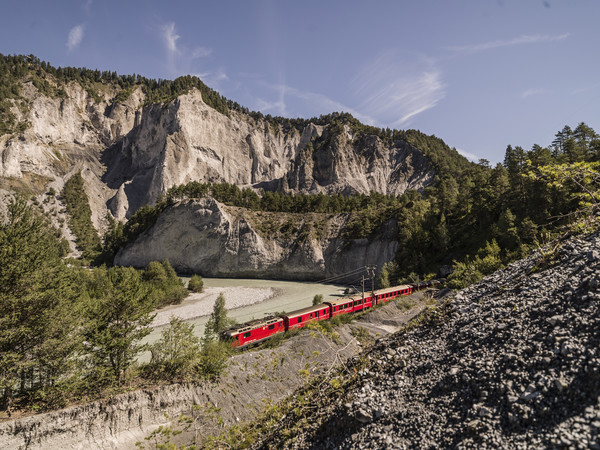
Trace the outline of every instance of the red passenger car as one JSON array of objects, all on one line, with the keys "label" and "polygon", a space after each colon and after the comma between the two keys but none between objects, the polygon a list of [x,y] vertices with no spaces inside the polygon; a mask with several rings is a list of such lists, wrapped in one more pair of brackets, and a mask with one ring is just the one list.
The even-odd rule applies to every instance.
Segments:
[{"label": "red passenger car", "polygon": [[330,312],[332,318],[340,314],[351,313],[353,312],[354,302],[351,298],[347,297],[324,302],[330,306]]},{"label": "red passenger car", "polygon": [[409,285],[402,285],[400,286],[395,286],[390,288],[382,289],[378,290],[374,292],[375,298],[376,303],[385,302],[397,297],[402,296],[410,295],[413,291],[413,286]]},{"label": "red passenger car", "polygon": [[285,324],[286,331],[291,329],[304,327],[308,322],[316,320],[325,320],[330,318],[330,305],[323,303],[314,306],[291,312],[282,316]]},{"label": "red passenger car", "polygon": [[260,342],[274,335],[285,331],[283,318],[270,316],[264,319],[258,319],[235,326],[226,330],[221,333],[221,339],[231,341],[232,348],[241,347]]},{"label": "red passenger car", "polygon": [[353,306],[353,311],[356,312],[360,311],[364,309],[369,308],[373,306],[373,299],[371,295],[365,295],[364,300],[362,295],[357,295],[349,298],[353,301],[354,308]]}]

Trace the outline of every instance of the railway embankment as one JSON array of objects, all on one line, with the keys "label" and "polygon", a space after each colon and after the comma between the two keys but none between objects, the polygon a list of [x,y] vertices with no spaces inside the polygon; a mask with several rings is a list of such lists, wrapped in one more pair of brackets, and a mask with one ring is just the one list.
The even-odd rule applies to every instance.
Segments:
[{"label": "railway embankment", "polygon": [[[230,426],[253,419],[270,404],[277,403],[315,377],[334,371],[347,360],[359,354],[367,344],[401,328],[430,304],[423,291],[386,304],[358,318],[354,322],[336,327],[329,331],[320,327],[307,329],[271,348],[262,348],[238,353],[232,357],[227,373],[217,382],[200,384],[180,384],[154,387],[118,395],[104,400],[0,423],[0,447],[6,449],[29,448],[87,448],[134,448],[137,440],[152,449],[155,444],[169,440],[175,443],[189,443],[195,438],[201,441],[204,436],[219,434]],[[174,436],[169,430],[184,431]],[[164,431],[153,434],[159,428]]]},{"label": "railway embankment", "polygon": [[[319,397],[309,417],[303,413],[282,419],[254,448],[600,448],[600,235],[596,233],[536,252],[454,295],[424,321],[425,325],[380,339],[364,356],[358,375],[339,395]],[[286,401],[292,409],[296,400],[292,397]]]}]

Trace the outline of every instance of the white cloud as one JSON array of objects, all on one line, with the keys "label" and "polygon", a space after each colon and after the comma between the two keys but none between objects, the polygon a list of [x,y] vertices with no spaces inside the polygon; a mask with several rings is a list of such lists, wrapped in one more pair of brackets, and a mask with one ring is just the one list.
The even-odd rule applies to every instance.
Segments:
[{"label": "white cloud", "polygon": [[599,86],[600,86],[600,84],[592,84],[594,85],[590,85],[575,89],[572,91],[571,92],[572,95],[577,95],[581,94],[586,93],[595,89]]},{"label": "white cloud", "polygon": [[91,12],[91,8],[93,1],[94,0],[86,0],[82,5],[82,9],[89,15]]},{"label": "white cloud", "polygon": [[497,48],[518,45],[540,43],[560,41],[567,39],[571,35],[567,32],[562,34],[553,36],[551,35],[523,35],[512,39],[504,40],[499,40],[478,44],[474,44],[462,46],[456,46],[448,47],[449,50],[457,52],[470,53],[478,52]]},{"label": "white cloud", "polygon": [[[172,76],[176,76],[191,73],[194,65],[194,60],[206,57],[212,54],[212,49],[202,46],[197,46],[193,48],[182,43],[182,38],[178,33],[175,22],[168,22],[158,27],[159,36],[165,46],[167,53],[167,67]],[[212,75],[218,81],[227,76],[220,72]]]},{"label": "white cloud", "polygon": [[73,50],[79,45],[83,38],[84,34],[84,28],[83,23],[72,28],[69,33],[68,38],[66,45],[69,51]]},{"label": "white cloud", "polygon": [[282,115],[281,111],[285,111],[285,103],[278,101],[268,101],[261,98],[256,98],[256,104],[255,108],[259,111],[270,114],[271,110],[277,115]]},{"label": "white cloud", "polygon": [[223,70],[219,70],[215,72],[192,73],[192,75],[196,76],[202,80],[205,84],[214,89],[216,89],[219,83],[223,81],[229,80],[228,76]]},{"label": "white cloud", "polygon": [[204,47],[197,47],[192,51],[191,58],[193,59],[200,58],[208,56],[212,53],[212,49]]},{"label": "white cloud", "polygon": [[532,88],[526,90],[521,94],[521,98],[525,99],[532,96],[540,95],[546,93],[546,90],[541,88]]},{"label": "white cloud", "polygon": [[375,118],[379,124],[395,127],[406,124],[416,116],[436,106],[445,96],[445,85],[442,80],[442,73],[435,65],[435,61],[422,59],[410,64],[402,62],[392,54],[388,52],[381,55],[373,61],[368,62],[364,69],[360,71],[350,84],[358,103],[357,109],[364,115]]},{"label": "white cloud", "polygon": [[161,27],[162,35],[163,40],[169,52],[174,54],[178,52],[177,45],[177,41],[181,37],[176,33],[175,24],[174,22],[169,22]]},{"label": "white cloud", "polygon": [[[261,98],[257,98],[255,107],[263,113],[271,111],[275,114],[285,116],[316,116],[336,111],[349,113],[364,123],[371,124],[375,122],[374,118],[366,115],[325,95],[309,91],[305,91],[283,84],[272,85],[262,81],[258,83],[263,87],[275,91],[277,98],[271,101],[265,100]],[[285,99],[291,97],[301,101],[297,103],[298,111],[288,111]]]},{"label": "white cloud", "polygon": [[478,156],[474,154],[464,150],[457,148],[456,149],[456,150],[459,154],[472,161],[475,162],[479,161],[481,158]]}]

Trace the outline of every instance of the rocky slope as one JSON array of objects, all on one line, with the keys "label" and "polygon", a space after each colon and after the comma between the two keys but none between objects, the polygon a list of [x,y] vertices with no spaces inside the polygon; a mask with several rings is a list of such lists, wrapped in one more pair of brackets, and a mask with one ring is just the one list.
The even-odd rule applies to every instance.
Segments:
[{"label": "rocky slope", "polygon": [[[345,226],[350,216],[318,214],[313,215],[260,213],[223,205],[209,198],[186,202],[181,202],[166,209],[151,228],[144,233],[134,242],[120,251],[115,260],[116,264],[145,268],[150,261],[168,259],[175,269],[181,272],[196,273],[213,277],[240,277],[309,280],[321,280],[333,275],[345,273],[369,264],[379,266],[394,258],[397,248],[395,221],[390,221],[382,226],[375,235],[367,239],[344,239]],[[289,228],[289,233],[281,232]]]},{"label": "rocky slope", "polygon": [[[582,239],[569,241],[555,253],[535,254],[485,278],[479,283],[460,292],[440,310],[432,325],[382,339],[367,355],[369,363],[346,394],[330,400],[324,399],[321,411],[312,414],[304,430],[287,440],[272,437],[255,447],[335,448],[600,448],[600,234],[595,234]],[[290,420],[283,420],[280,431],[294,427]],[[293,423],[303,422],[294,416]]]}]

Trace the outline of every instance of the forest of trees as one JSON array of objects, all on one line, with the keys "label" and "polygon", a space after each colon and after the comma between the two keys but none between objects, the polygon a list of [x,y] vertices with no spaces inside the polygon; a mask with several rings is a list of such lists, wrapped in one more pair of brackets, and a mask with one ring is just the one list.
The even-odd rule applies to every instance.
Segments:
[{"label": "forest of trees", "polygon": [[140,340],[149,333],[153,310],[165,302],[178,302],[188,293],[168,261],[152,262],[144,271],[121,267],[86,269],[71,266],[60,256],[61,244],[47,220],[22,197],[17,197],[8,204],[8,215],[0,221],[0,365],[0,411],[22,406],[34,409],[60,406],[73,397],[97,398],[106,389],[120,388],[136,371],[134,362],[144,347]]}]

